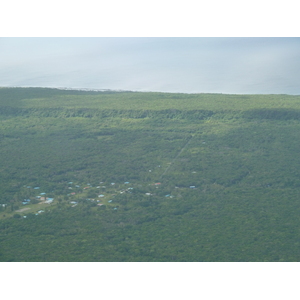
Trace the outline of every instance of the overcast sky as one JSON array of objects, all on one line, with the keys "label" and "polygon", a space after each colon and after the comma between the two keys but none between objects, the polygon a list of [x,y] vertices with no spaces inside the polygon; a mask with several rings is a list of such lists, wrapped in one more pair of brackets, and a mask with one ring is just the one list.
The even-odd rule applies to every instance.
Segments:
[{"label": "overcast sky", "polygon": [[140,38],[136,37],[124,38],[9,38],[0,38],[0,86],[66,87],[73,88],[108,89],[143,91],[181,92],[186,93],[248,93],[300,94],[300,38],[162,38]]}]

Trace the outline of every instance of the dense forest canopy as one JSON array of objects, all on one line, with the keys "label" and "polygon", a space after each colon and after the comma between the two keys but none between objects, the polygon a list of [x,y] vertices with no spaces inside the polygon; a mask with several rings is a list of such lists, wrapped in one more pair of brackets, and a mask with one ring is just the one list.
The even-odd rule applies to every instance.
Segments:
[{"label": "dense forest canopy", "polygon": [[39,88],[0,88],[0,261],[299,261],[300,226],[299,215],[300,211],[299,196],[300,177],[299,162],[300,96],[274,95],[177,94],[104,91],[85,91]]}]

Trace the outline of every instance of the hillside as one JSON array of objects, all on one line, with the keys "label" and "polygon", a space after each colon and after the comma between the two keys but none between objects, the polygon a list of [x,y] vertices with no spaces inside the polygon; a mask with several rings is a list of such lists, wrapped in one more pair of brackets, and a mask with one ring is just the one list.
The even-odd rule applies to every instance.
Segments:
[{"label": "hillside", "polygon": [[177,94],[101,91],[78,91],[41,88],[0,88],[0,224],[0,261],[299,261],[300,221],[299,189],[300,181],[299,162],[300,96],[274,95]]}]

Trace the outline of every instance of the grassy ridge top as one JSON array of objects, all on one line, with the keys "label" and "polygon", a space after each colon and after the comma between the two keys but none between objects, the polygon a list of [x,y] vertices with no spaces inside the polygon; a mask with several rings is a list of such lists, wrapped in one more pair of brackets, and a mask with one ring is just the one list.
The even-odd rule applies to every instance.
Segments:
[{"label": "grassy ridge top", "polygon": [[188,110],[211,110],[215,112],[222,111],[242,111],[259,109],[263,108],[276,109],[300,109],[300,96],[284,95],[241,95],[219,94],[191,94],[144,92],[105,92],[64,90],[45,88],[0,88],[0,105],[22,108],[60,108],[79,109],[79,108],[104,110],[105,109],[132,110],[163,110],[167,109]]}]

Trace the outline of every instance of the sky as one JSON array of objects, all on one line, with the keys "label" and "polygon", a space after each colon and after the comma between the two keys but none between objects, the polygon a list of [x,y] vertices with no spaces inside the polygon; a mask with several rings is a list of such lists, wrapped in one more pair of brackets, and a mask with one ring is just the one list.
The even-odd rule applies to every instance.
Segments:
[{"label": "sky", "polygon": [[0,86],[45,87],[100,89],[194,93],[266,94],[289,94],[296,95],[300,94],[300,38],[278,37],[230,37],[105,37],[0,37]]}]

